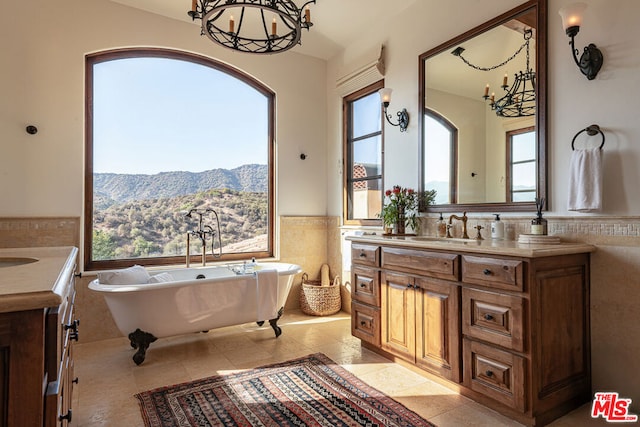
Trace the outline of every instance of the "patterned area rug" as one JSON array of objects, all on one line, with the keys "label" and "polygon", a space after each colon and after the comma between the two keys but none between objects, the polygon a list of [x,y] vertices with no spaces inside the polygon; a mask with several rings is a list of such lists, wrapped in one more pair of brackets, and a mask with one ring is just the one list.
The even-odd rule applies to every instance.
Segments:
[{"label": "patterned area rug", "polygon": [[405,426],[435,426],[401,404],[361,381],[320,352],[301,358],[278,364],[266,366],[235,374],[214,376],[187,383],[160,388],[137,394],[145,424],[149,427],[188,426],[239,426],[243,427],[258,426]]}]

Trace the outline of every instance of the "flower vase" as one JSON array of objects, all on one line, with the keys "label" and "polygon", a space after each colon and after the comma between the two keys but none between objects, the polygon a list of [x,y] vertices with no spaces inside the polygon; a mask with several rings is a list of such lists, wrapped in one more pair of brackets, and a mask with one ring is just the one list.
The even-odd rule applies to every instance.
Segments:
[{"label": "flower vase", "polygon": [[405,234],[405,212],[403,207],[399,207],[398,210],[398,216],[396,222],[396,234],[400,235]]}]

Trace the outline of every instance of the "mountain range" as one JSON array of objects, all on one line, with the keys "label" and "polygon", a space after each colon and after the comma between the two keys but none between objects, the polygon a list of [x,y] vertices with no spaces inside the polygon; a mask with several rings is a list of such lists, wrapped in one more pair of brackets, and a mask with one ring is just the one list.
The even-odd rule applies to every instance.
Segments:
[{"label": "mountain range", "polygon": [[248,164],[232,169],[214,169],[201,172],[175,171],[149,175],[136,174],[94,173],[94,195],[99,199],[105,198],[117,202],[165,198],[170,198],[189,194],[193,194],[212,189],[228,189],[245,192],[262,193],[268,192],[268,165]]}]

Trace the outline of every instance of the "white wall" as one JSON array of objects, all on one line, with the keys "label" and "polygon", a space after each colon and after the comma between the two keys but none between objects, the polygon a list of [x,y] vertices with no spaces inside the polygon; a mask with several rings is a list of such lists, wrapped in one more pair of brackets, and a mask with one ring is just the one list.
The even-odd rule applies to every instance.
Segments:
[{"label": "white wall", "polygon": [[[180,22],[104,0],[79,0],[57,1],[35,0],[3,2],[0,17],[0,51],[2,55],[0,76],[0,216],[81,216],[83,207],[84,125],[84,54],[101,50],[135,46],[167,47],[200,53],[230,64],[253,76],[271,88],[276,94],[277,123],[276,130],[278,174],[278,213],[282,215],[324,215],[326,211],[326,159],[325,155],[326,127],[326,95],[323,86],[314,83],[326,79],[326,62],[292,52],[272,56],[259,56],[236,53],[216,46],[205,37],[201,37],[199,27],[193,24]],[[39,130],[37,135],[28,135],[25,131],[26,124],[35,124]],[[308,155],[305,161],[298,159],[302,152]]]},{"label": "white wall", "polygon": [[[599,124],[606,134],[603,215],[634,215],[640,213],[640,199],[635,188],[640,180],[640,123],[636,117],[640,107],[640,97],[635,95],[640,82],[640,28],[635,21],[640,14],[640,3],[635,0],[585,0],[588,5],[581,30],[576,39],[579,50],[589,43],[595,43],[604,53],[604,66],[595,80],[589,81],[582,75],[571,57],[570,48],[557,11],[573,0],[550,0],[548,6],[548,149],[550,214],[573,214],[566,211],[568,168],[571,140],[578,131],[593,123]],[[335,79],[357,68],[353,58],[358,58],[358,52],[364,52],[384,42],[387,55],[385,85],[395,89],[389,111],[394,112],[404,107],[408,109],[411,119],[408,131],[403,133],[387,125],[385,138],[385,179],[387,187],[394,184],[418,187],[418,125],[418,55],[524,2],[518,0],[505,0],[486,2],[455,0],[433,6],[433,2],[421,1],[379,25],[374,25],[343,53],[329,61],[327,87],[329,92],[328,111],[329,164],[341,157],[339,98],[335,92]],[[341,207],[337,181],[330,184],[337,190],[329,192],[329,213],[339,215]]]}]

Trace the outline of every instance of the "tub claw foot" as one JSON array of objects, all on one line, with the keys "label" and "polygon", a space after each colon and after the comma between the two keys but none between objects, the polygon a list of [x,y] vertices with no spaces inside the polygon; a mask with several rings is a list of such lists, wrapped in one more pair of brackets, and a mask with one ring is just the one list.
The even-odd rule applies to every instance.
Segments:
[{"label": "tub claw foot", "polygon": [[150,344],[158,339],[150,333],[142,331],[138,328],[133,332],[128,335],[132,348],[139,350],[134,354],[133,359],[136,365],[140,365],[145,359],[146,355],[146,351]]},{"label": "tub claw foot", "polygon": [[277,322],[280,318],[282,316],[284,307],[281,307],[278,312],[278,316],[274,319],[270,319],[269,322],[275,333],[276,338],[280,336],[282,332],[281,328],[277,325]]}]

